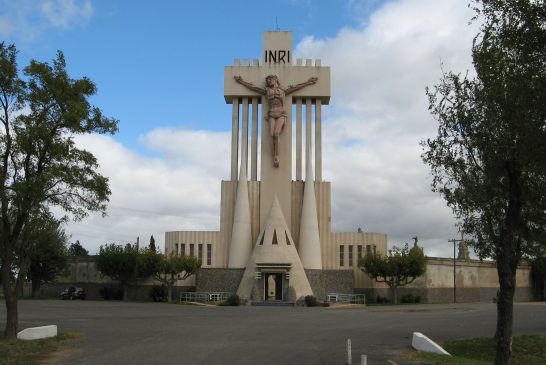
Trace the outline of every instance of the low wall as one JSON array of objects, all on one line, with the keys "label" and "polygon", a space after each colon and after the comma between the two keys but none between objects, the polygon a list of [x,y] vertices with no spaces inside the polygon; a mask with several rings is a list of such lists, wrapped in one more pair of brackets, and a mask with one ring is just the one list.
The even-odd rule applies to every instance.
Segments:
[{"label": "low wall", "polygon": [[232,269],[210,268],[202,268],[197,271],[195,282],[195,291],[200,292],[223,292],[236,293],[244,272],[244,269]]},{"label": "low wall", "polygon": [[306,269],[305,271],[315,297],[320,301],[325,301],[328,293],[333,293],[352,294],[354,291],[354,281],[352,271],[348,270],[318,270]]},{"label": "low wall", "polygon": [[[427,260],[427,269],[426,273],[407,286],[399,287],[397,291],[398,300],[409,293],[420,297],[422,303],[448,303],[454,301],[454,271],[455,271],[456,302],[491,302],[496,296],[499,285],[495,263],[491,261],[465,260],[456,260],[454,270],[453,259],[445,258],[428,258]],[[516,277],[515,301],[528,301],[533,300],[530,277],[530,266],[524,263],[518,266]],[[355,293],[362,293],[374,297],[380,296],[391,299],[390,289],[384,284],[375,283],[373,288],[355,288]]]}]

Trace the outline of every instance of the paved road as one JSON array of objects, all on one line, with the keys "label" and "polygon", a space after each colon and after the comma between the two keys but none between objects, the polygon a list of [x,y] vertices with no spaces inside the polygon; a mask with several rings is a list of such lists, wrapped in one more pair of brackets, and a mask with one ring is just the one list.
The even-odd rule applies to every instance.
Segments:
[{"label": "paved road", "polygon": [[[388,364],[389,359],[400,365],[406,363],[400,359],[402,353],[409,350],[412,332],[419,331],[437,341],[457,338],[491,336],[494,332],[496,317],[496,307],[489,303],[346,308],[226,307],[209,307],[147,303],[127,303],[115,302],[42,300],[20,302],[20,329],[47,324],[57,324],[60,331],[84,333],[77,342],[74,351],[68,351],[55,362],[60,365],[77,364],[95,365],[142,364],[338,364],[344,364],[346,339],[351,338],[354,364],[361,354],[368,354],[368,364]],[[546,333],[546,304],[522,303],[515,306],[515,334]],[[0,327],[5,323],[5,306],[0,301]]]}]

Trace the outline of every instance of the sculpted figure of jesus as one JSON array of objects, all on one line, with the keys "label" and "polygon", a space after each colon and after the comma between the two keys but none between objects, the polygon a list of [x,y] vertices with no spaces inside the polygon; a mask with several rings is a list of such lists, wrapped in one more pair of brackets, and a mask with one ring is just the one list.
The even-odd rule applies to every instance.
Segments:
[{"label": "sculpted figure of jesus", "polygon": [[280,87],[279,78],[275,75],[268,75],[266,78],[266,89],[255,86],[253,83],[245,81],[241,76],[235,74],[234,78],[237,82],[254,91],[266,96],[269,105],[269,109],[266,118],[269,121],[270,133],[272,140],[272,151],[273,163],[275,167],[279,167],[279,136],[283,130],[287,120],[287,114],[284,108],[284,102],[285,96],[289,94],[305,87],[316,83],[318,79],[317,77],[312,77],[308,80],[302,83],[295,85],[291,85],[284,89]]}]

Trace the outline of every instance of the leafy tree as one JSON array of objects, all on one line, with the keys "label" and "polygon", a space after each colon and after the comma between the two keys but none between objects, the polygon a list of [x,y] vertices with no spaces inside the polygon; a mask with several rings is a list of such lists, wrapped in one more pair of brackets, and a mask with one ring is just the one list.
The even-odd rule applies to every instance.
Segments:
[{"label": "leafy tree", "polygon": [[153,236],[154,235],[151,235],[150,240],[149,247],[151,251],[156,252],[156,249],[155,240]]},{"label": "leafy tree", "polygon": [[418,277],[423,275],[426,271],[426,260],[422,248],[417,246],[417,238],[413,247],[409,250],[407,242],[401,249],[395,246],[389,251],[387,257],[380,254],[375,254],[367,255],[359,260],[359,268],[378,282],[383,282],[387,284],[391,290],[394,303],[397,303],[397,288],[411,283]]},{"label": "leafy tree", "polygon": [[[48,214],[42,217],[37,221],[33,221],[31,226],[35,229],[30,232],[30,236],[23,238],[27,241],[25,246],[30,248],[33,244],[27,240],[34,241],[36,246],[32,251],[30,255],[30,263],[29,274],[32,284],[32,297],[36,299],[40,290],[41,284],[54,281],[56,277],[66,271],[68,266],[67,253],[67,238],[65,233],[61,226],[61,222]],[[22,236],[26,236],[25,232]]]},{"label": "leafy tree", "polygon": [[172,292],[177,280],[183,280],[196,273],[201,266],[201,260],[191,256],[179,256],[173,253],[169,255],[158,253],[150,252],[151,259],[150,257],[147,262],[153,262],[150,271],[154,271],[154,278],[156,279],[166,286],[168,291],[168,302],[172,303]]},{"label": "leafy tree", "polygon": [[123,288],[123,300],[127,300],[128,290],[129,283],[134,282],[137,278],[137,262],[139,258],[139,252],[135,245],[127,244],[124,246],[111,243],[100,247],[98,255],[96,259],[96,266],[98,271],[116,281],[120,282]]},{"label": "leafy tree", "polygon": [[105,212],[109,194],[108,179],[96,172],[98,165],[96,159],[91,153],[76,147],[73,138],[77,134],[100,133],[115,133],[118,121],[104,117],[99,109],[89,104],[88,98],[96,93],[96,87],[88,78],[72,79],[67,75],[64,55],[60,51],[51,64],[33,61],[24,69],[25,81],[20,77],[16,59],[17,52],[15,46],[0,43],[0,241],[0,254],[1,260],[0,275],[5,297],[6,313],[5,337],[12,340],[16,337],[18,321],[17,292],[21,289],[28,270],[28,265],[19,266],[12,281],[12,272],[17,262],[28,262],[30,251],[23,247],[29,243],[20,237],[31,220],[32,212],[43,210],[47,207],[56,206],[76,219],[81,219],[91,211]]},{"label": "leafy tree", "polygon": [[471,78],[450,72],[445,74],[438,85],[427,91],[431,113],[439,122],[437,138],[422,143],[425,150],[423,160],[430,165],[433,177],[432,188],[443,196],[467,235],[474,239],[470,244],[481,258],[492,257],[496,262],[500,288],[497,304],[496,349],[495,364],[509,364],[511,353],[514,291],[516,286],[516,268],[522,257],[537,251],[535,246],[545,246],[542,239],[546,226],[546,8],[544,0],[482,0],[477,2],[475,18],[484,20],[479,33],[473,40],[472,55],[476,76]]},{"label": "leafy tree", "polygon": [[68,248],[68,255],[71,257],[85,257],[89,256],[89,254],[88,250],[83,247],[77,239],[75,243],[71,243]]}]

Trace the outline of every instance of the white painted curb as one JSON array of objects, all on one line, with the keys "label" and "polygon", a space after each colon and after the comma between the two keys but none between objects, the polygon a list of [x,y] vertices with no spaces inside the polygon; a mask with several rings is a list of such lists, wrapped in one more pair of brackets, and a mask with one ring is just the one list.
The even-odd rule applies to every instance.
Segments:
[{"label": "white painted curb", "polygon": [[425,352],[430,352],[445,355],[452,356],[440,346],[426,336],[419,332],[413,332],[412,347],[417,350]]},{"label": "white painted curb", "polygon": [[33,340],[53,337],[57,336],[57,325],[49,325],[47,326],[35,327],[27,328],[21,331],[17,334],[17,338],[23,340]]}]

